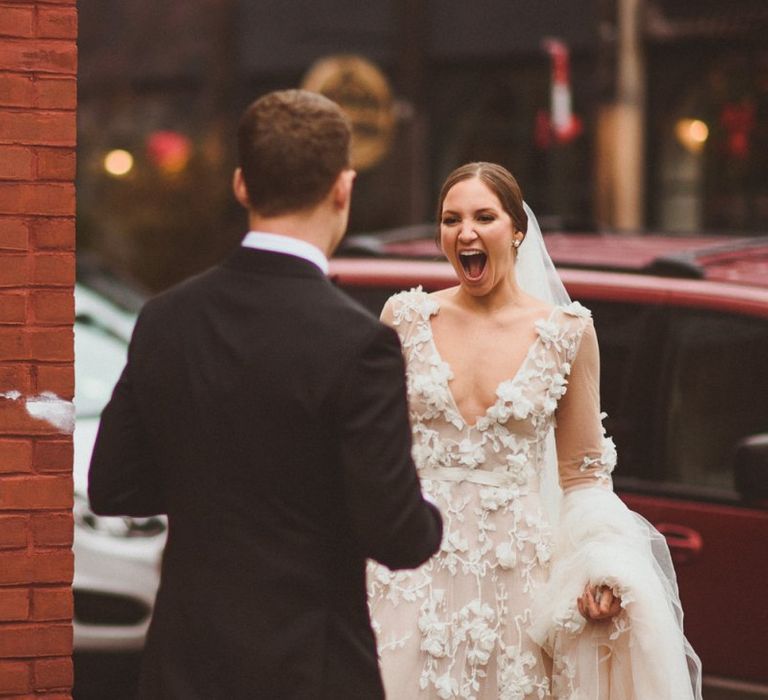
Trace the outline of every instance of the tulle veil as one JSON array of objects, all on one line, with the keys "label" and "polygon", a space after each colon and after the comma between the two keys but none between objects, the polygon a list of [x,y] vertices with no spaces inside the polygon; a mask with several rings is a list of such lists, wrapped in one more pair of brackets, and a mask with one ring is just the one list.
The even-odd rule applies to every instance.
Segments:
[{"label": "tulle veil", "polygon": [[[574,668],[560,669],[564,673],[575,674],[579,700],[701,700],[701,662],[683,633],[683,616],[674,569],[665,538],[641,516],[629,510],[613,492],[600,488],[577,488],[564,493],[559,485],[554,429],[548,435],[545,473],[541,475],[542,504],[553,527],[555,546],[549,583],[539,590],[531,635],[552,656],[556,672],[559,658],[577,661]],[[572,302],[548,253],[537,219],[527,203],[528,231],[518,250],[515,268],[516,283],[527,293],[552,305],[565,306]],[[617,634],[606,625],[585,626],[574,606],[585,581],[612,586],[621,596],[629,623],[625,634]]]}]

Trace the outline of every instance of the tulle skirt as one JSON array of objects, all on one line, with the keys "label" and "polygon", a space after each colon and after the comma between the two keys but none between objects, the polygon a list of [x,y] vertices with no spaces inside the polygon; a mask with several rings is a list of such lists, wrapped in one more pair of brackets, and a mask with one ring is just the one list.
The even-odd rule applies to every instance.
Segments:
[{"label": "tulle skirt", "polygon": [[[371,562],[369,569],[369,599],[387,700],[544,700],[701,700],[699,661],[682,633],[682,616],[672,564],[664,538],[641,517],[627,509],[611,490],[587,487],[568,492],[563,498],[558,523],[553,527],[542,514],[535,496],[518,497],[513,490],[469,483],[424,484],[439,503],[446,523],[443,547],[427,564],[413,571],[393,572]],[[587,584],[611,586],[622,599],[622,611],[612,621],[601,623],[586,622],[579,613],[575,602]]]}]

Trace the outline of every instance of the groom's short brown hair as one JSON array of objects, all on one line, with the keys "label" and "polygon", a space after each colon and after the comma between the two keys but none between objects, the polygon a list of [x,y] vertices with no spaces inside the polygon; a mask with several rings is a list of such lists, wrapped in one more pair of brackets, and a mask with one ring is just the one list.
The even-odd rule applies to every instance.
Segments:
[{"label": "groom's short brown hair", "polygon": [[341,171],[349,167],[349,157],[351,130],[348,121],[337,104],[318,94],[302,90],[284,90],[270,93],[258,99],[249,106],[242,116],[238,131],[238,156],[251,208],[262,216],[274,216],[308,209],[319,203],[328,192]]}]

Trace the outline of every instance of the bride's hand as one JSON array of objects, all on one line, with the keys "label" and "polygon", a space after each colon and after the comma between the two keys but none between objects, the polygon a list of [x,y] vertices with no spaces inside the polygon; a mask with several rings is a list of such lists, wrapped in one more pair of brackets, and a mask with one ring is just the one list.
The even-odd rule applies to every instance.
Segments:
[{"label": "bride's hand", "polygon": [[621,610],[621,598],[615,595],[609,586],[592,587],[588,584],[585,589],[584,593],[577,601],[578,609],[582,616],[591,621],[602,621],[609,620],[618,614]]}]

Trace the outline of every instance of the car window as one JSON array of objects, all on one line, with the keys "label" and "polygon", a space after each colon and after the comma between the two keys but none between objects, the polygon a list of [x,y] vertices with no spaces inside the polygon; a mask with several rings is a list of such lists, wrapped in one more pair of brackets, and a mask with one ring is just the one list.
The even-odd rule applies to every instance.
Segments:
[{"label": "car window", "polygon": [[618,485],[624,479],[654,480],[658,478],[658,462],[655,455],[658,426],[655,420],[659,398],[660,362],[663,334],[661,314],[655,306],[584,300],[584,304],[592,310],[600,349],[601,377],[601,408],[607,415],[604,421],[606,433],[612,437],[617,445],[618,463],[615,475]]},{"label": "car window", "polygon": [[734,487],[732,461],[733,450],[738,440],[749,435],[768,433],[768,320],[695,310],[677,310],[672,313],[669,326],[670,340],[665,386],[667,391],[664,457],[666,479],[677,483],[732,491]]},{"label": "car window", "polygon": [[75,323],[75,380],[76,384],[75,399],[76,414],[81,417],[98,417],[109,399],[113,388],[125,364],[127,352],[127,343],[89,317],[78,316]]}]

